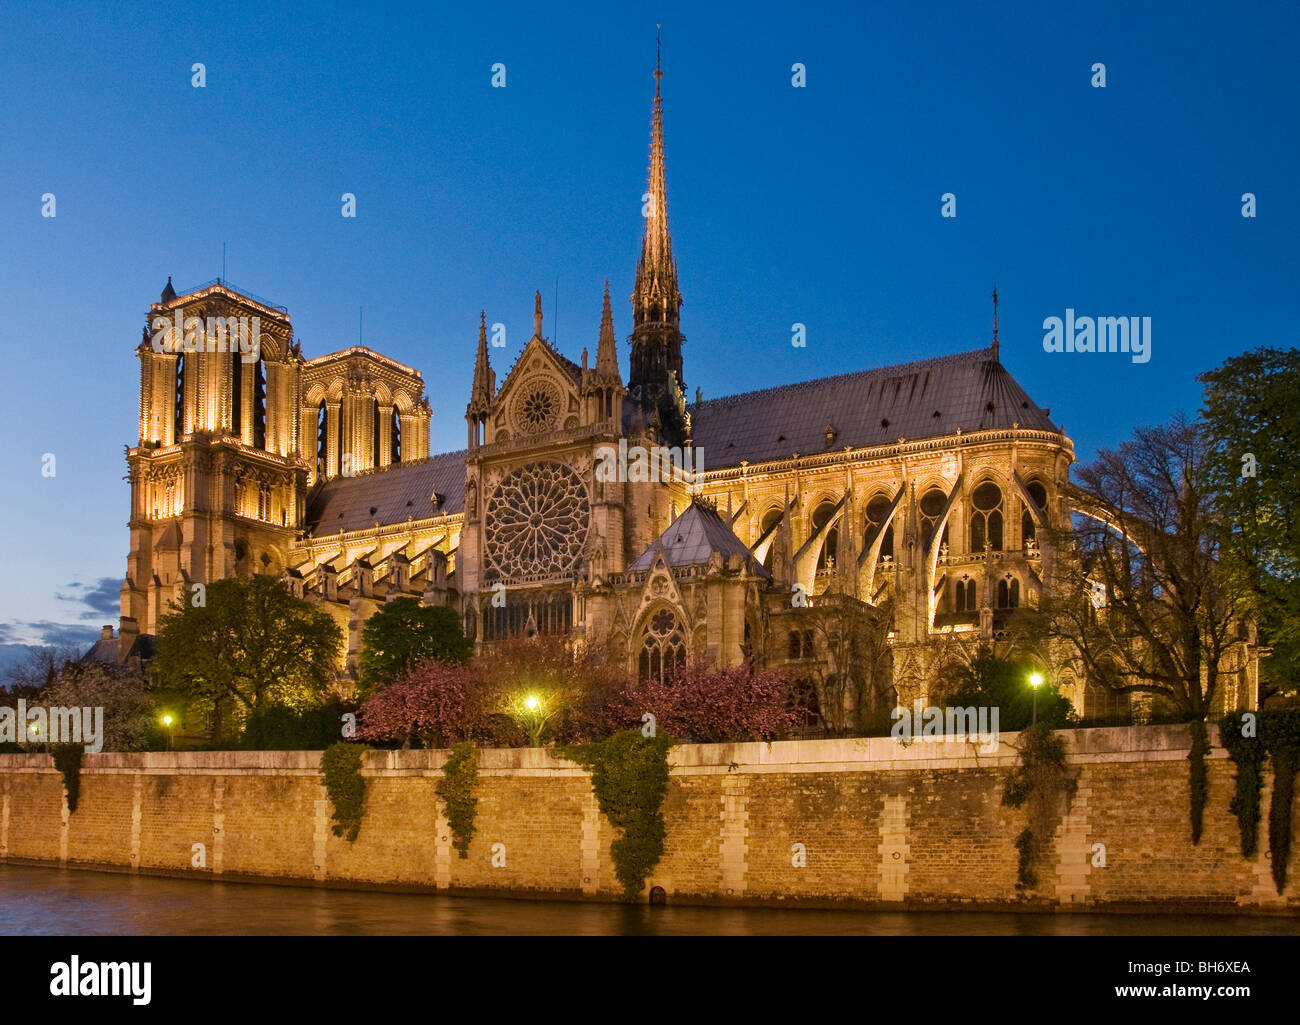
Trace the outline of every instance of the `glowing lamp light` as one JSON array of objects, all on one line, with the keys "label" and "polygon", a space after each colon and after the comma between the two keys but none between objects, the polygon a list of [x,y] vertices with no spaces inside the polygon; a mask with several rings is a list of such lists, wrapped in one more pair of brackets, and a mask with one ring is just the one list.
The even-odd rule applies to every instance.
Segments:
[{"label": "glowing lamp light", "polygon": [[540,705],[540,701],[536,695],[529,695],[525,701],[525,707],[530,711],[536,711]]},{"label": "glowing lamp light", "polygon": [[170,715],[164,715],[161,720],[165,726],[171,726],[174,718]]},{"label": "glowing lamp light", "polygon": [[1036,673],[1029,676],[1029,682],[1032,687],[1037,688],[1044,682],[1042,675]]}]

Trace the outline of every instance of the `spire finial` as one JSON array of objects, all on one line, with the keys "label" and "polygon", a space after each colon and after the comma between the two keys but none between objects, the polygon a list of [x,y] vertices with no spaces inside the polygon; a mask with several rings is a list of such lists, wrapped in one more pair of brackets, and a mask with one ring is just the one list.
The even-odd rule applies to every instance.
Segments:
[{"label": "spire finial", "polygon": [[596,369],[598,373],[611,377],[618,377],[617,346],[612,320],[612,314],[609,295],[609,283],[606,279],[597,352]]},{"label": "spire finial", "polygon": [[659,81],[662,77],[661,62],[661,25],[657,24],[656,43],[656,68],[654,74],[656,81],[656,96],[659,96]]},{"label": "spire finial", "polygon": [[534,314],[535,328],[535,335],[541,338],[543,316],[540,290],[535,292],[535,310]]},{"label": "spire finial", "polygon": [[490,367],[486,329],[485,311],[481,311],[479,332],[473,380],[471,390],[471,407],[482,410],[490,404],[495,390],[493,373]]},{"label": "spire finial", "polygon": [[998,317],[998,302],[999,304],[997,289],[995,284],[992,292],[993,310],[993,338],[992,343],[993,355],[994,361],[998,360],[999,356]]}]

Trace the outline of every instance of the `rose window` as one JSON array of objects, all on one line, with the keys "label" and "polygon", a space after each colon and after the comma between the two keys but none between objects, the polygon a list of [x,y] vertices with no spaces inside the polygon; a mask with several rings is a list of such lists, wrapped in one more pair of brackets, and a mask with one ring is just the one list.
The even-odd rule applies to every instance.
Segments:
[{"label": "rose window", "polygon": [[513,470],[494,491],[486,507],[486,555],[497,575],[512,578],[531,576],[556,576],[570,572],[581,557],[587,537],[589,510],[586,488],[580,476],[571,468],[555,462],[545,462]]},{"label": "rose window", "polygon": [[553,429],[562,407],[562,397],[558,388],[549,381],[540,381],[530,385],[516,402],[514,408],[514,419],[517,431],[525,434],[534,435]]}]

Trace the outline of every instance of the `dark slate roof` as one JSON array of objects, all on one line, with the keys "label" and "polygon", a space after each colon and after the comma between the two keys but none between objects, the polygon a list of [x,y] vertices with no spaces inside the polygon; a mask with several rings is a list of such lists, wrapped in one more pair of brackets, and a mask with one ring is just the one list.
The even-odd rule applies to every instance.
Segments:
[{"label": "dark slate roof", "polygon": [[82,662],[99,662],[117,664],[119,660],[118,654],[119,640],[115,637],[100,637],[80,660]]},{"label": "dark slate roof", "polygon": [[[308,532],[316,536],[368,528],[376,524],[403,523],[408,517],[419,519],[464,511],[465,450],[461,450],[363,473],[352,477],[338,477],[327,481],[310,496],[306,520]],[[436,493],[440,498],[436,510],[430,497]]]},{"label": "dark slate roof", "polygon": [[633,571],[648,570],[653,563],[656,550],[662,547],[667,563],[672,567],[707,564],[712,554],[716,552],[725,560],[734,554],[740,554],[748,564],[751,572],[770,579],[770,573],[754,559],[749,550],[713,508],[694,501],[629,568]]},{"label": "dark slate roof", "polygon": [[[1022,428],[1057,432],[1046,411],[1033,402],[997,359],[993,347],[963,353],[797,383],[710,400],[689,406],[694,446],[704,448],[703,460],[706,470],[734,466],[742,461],[757,462],[842,450],[846,445],[860,448],[950,434],[1010,426],[1017,421]],[[826,425],[836,428],[834,440],[827,444]]]}]

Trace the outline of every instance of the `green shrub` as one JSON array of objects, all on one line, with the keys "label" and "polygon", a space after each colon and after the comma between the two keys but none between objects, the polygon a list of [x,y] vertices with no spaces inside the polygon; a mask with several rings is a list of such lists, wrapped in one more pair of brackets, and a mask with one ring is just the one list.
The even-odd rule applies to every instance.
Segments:
[{"label": "green shrub", "polygon": [[341,701],[334,701],[304,710],[296,710],[280,705],[269,705],[250,713],[245,722],[239,746],[244,750],[324,750],[341,739],[343,714],[356,709]]}]

